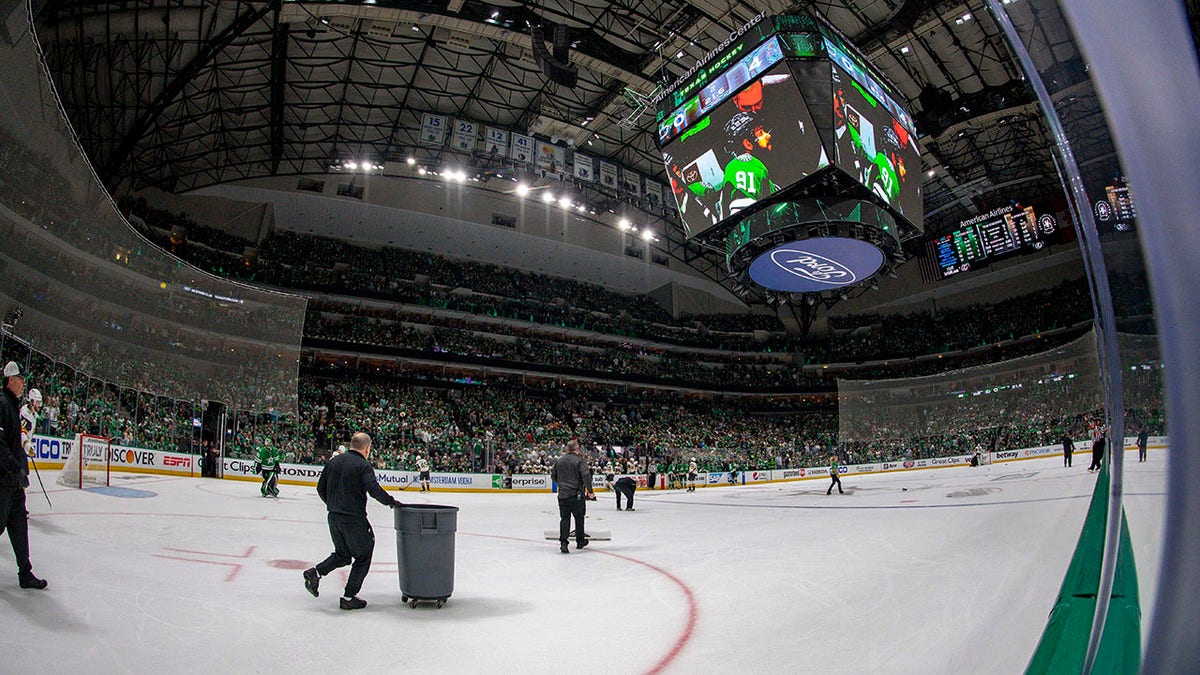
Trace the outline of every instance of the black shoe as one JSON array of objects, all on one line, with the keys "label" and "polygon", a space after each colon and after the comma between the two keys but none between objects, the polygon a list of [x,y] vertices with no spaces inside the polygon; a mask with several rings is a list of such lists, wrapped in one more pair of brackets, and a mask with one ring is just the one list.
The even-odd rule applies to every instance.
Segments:
[{"label": "black shoe", "polygon": [[33,575],[32,572],[19,573],[19,587],[26,589],[44,589],[48,586],[48,582]]},{"label": "black shoe", "polygon": [[563,542],[560,546],[560,552],[564,554],[569,554],[569,551],[568,544],[564,543]]},{"label": "black shoe", "polygon": [[618,505],[617,508],[618,511],[621,511],[622,509],[622,507]]},{"label": "black shoe", "polygon": [[635,510],[631,505],[629,508],[628,506],[626,510],[631,512]]},{"label": "black shoe", "polygon": [[315,568],[306,569],[303,573],[305,589],[314,597],[319,597],[319,588],[320,576],[318,572]]},{"label": "black shoe", "polygon": [[364,608],[367,606],[367,602],[356,596],[349,598],[343,597],[339,599],[339,607],[343,610],[351,610]]},{"label": "black shoe", "polygon": [[577,550],[580,549],[584,548],[589,545],[589,541],[585,539],[585,540],[578,542],[577,543]]}]

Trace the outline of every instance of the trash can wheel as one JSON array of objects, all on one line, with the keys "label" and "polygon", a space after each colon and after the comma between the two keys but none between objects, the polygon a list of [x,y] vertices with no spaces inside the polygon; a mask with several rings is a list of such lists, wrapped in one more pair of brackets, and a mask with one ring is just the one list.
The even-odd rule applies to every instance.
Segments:
[{"label": "trash can wheel", "polygon": [[436,601],[436,607],[439,609],[443,607],[445,603],[445,599],[440,599]]},{"label": "trash can wheel", "polygon": [[412,608],[416,608],[418,603],[418,601],[416,598],[412,598],[408,600],[408,605]]}]

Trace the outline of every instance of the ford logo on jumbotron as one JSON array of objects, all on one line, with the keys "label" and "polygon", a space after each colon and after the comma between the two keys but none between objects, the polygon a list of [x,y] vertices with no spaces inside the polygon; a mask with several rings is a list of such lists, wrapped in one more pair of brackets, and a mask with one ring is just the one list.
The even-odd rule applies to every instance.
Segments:
[{"label": "ford logo on jumbotron", "polygon": [[825,237],[784,244],[762,254],[750,264],[749,273],[754,282],[769,289],[790,292],[812,292],[850,286],[863,280],[878,271],[884,260],[883,252],[873,244],[856,239],[837,237]]}]

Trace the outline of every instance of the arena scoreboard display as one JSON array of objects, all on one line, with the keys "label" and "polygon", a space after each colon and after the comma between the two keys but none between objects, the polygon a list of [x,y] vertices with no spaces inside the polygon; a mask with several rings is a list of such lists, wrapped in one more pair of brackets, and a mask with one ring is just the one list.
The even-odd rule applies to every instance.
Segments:
[{"label": "arena scoreboard display", "polygon": [[1014,202],[962,221],[956,229],[927,243],[926,257],[936,265],[937,277],[944,278],[980,267],[996,259],[1021,252],[1040,249],[1055,240],[1059,229],[1057,220],[1051,213],[1040,211],[1031,206],[1023,206]]},{"label": "arena scoreboard display", "polygon": [[1093,210],[1099,231],[1131,231],[1135,228],[1136,211],[1133,200],[1133,195],[1124,176],[1118,176],[1109,184],[1104,186],[1102,192],[1093,204]]},{"label": "arena scoreboard display", "polygon": [[758,17],[730,36],[729,44],[684,76],[663,96],[658,108],[657,135],[680,216],[689,239],[732,224],[754,210],[795,195],[798,188],[818,183],[823,174],[837,172],[859,187],[860,196],[877,202],[917,229],[922,221],[921,162],[912,119],[858,54],[821,22],[806,16]]}]

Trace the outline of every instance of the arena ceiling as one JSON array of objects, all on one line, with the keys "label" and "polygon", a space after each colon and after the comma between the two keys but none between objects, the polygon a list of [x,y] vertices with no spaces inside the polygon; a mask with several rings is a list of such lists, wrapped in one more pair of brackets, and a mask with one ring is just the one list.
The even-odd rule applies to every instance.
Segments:
[{"label": "arena ceiling", "polygon": [[[1016,59],[983,2],[923,0],[691,0],[545,1],[304,2],[224,0],[126,0],[110,2],[43,0],[34,4],[38,37],[80,141],[104,182],[117,191],[153,186],[177,192],[262,176],[325,173],[339,159],[365,157],[381,162],[440,161],[449,149],[431,150],[417,142],[422,114],[433,113],[551,139],[667,182],[653,134],[654,113],[637,104],[686,72],[696,61],[757,14],[811,13],[821,16],[859,47],[893,84],[916,118],[922,151],[927,235],[948,230],[962,219],[1018,196],[1027,202],[1061,199],[1048,131]],[[1069,35],[1043,28],[1027,39],[1039,68],[1064,92],[1078,86],[1079,95],[1059,97],[1076,143],[1094,144],[1080,156],[1116,163],[1099,105],[1087,81],[1086,66]],[[573,89],[548,81],[532,57],[531,26],[566,26],[572,63],[580,73]],[[720,255],[690,245],[669,215],[664,249],[712,278]],[[1010,14],[1035,11],[1028,0],[1003,0]],[[477,155],[470,160],[482,167],[494,159]]]}]

